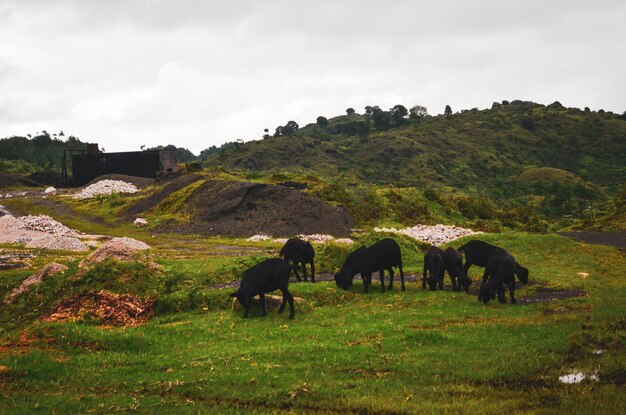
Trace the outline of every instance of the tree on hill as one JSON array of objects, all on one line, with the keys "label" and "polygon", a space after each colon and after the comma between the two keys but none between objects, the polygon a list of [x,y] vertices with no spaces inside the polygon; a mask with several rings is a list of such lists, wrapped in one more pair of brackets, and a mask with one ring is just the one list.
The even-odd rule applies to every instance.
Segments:
[{"label": "tree on hill", "polygon": [[396,126],[401,126],[404,121],[404,116],[405,118],[408,114],[408,110],[403,105],[397,104],[399,105],[396,105],[390,109],[391,115],[393,119]]},{"label": "tree on hill", "polygon": [[151,148],[148,148],[148,150],[161,150],[172,151],[176,152],[178,162],[186,162],[195,161],[197,158],[192,152],[185,148],[179,148],[174,145],[170,144],[165,146],[159,146]]},{"label": "tree on hill", "polygon": [[363,109],[365,109],[365,112],[367,115],[371,115],[377,112],[378,112],[382,111],[379,106],[367,106]]},{"label": "tree on hill", "polygon": [[318,116],[316,120],[317,125],[322,126],[320,127],[325,127],[329,125],[329,122],[327,118],[323,116]]},{"label": "tree on hill", "polygon": [[299,125],[294,121],[292,120],[287,122],[284,126],[279,126],[276,128],[274,136],[276,137],[285,135],[290,136],[299,129]]},{"label": "tree on hill", "polygon": [[385,131],[391,127],[390,114],[391,113],[380,110],[381,108],[375,107],[379,109],[372,113],[372,120],[374,128],[379,131]]},{"label": "tree on hill", "polygon": [[351,116],[355,115],[355,110],[352,108],[347,108],[346,110],[346,114],[349,116]]},{"label": "tree on hill", "polygon": [[428,115],[427,108],[419,105],[414,105],[409,111],[409,118],[419,120],[423,118]]},{"label": "tree on hill", "polygon": [[452,114],[452,110],[450,106],[451,105],[446,105],[444,112],[444,115],[450,115]]}]

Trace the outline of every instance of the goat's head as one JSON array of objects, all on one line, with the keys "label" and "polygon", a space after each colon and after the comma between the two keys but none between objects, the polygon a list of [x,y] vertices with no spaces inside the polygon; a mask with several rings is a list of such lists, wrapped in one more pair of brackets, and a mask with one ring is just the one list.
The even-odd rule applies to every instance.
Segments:
[{"label": "goat's head", "polygon": [[348,290],[353,284],[353,279],[346,271],[342,270],[339,271],[339,272],[335,274],[334,278],[337,286],[345,290]]}]

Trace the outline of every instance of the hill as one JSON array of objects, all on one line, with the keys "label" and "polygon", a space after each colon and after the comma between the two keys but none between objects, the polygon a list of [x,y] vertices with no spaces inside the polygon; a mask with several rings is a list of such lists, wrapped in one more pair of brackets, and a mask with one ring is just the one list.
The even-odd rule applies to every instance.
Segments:
[{"label": "hill", "polygon": [[[204,166],[246,171],[269,171],[280,169],[292,172],[313,172],[328,177],[347,175],[369,183],[429,188],[453,187],[469,192],[484,193],[496,198],[521,195],[527,193],[527,185],[516,177],[529,168],[551,167],[573,173],[615,195],[626,178],[626,166],[622,160],[626,150],[626,122],[623,116],[605,112],[595,112],[563,107],[557,103],[546,106],[530,102],[514,101],[509,104],[505,100],[504,105],[496,103],[488,110],[471,110],[449,115],[394,118],[394,111],[381,111],[363,115],[339,116],[317,124],[310,124],[294,131],[280,126],[275,136],[245,143],[230,143],[206,155]],[[386,122],[377,121],[377,117],[388,117]]]}]

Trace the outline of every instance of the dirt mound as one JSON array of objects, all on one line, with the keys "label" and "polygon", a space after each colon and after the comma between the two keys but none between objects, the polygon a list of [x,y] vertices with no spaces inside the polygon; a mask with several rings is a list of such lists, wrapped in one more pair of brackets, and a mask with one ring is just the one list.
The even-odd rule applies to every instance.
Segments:
[{"label": "dirt mound", "polygon": [[87,319],[95,319],[104,324],[116,326],[137,326],[146,323],[154,312],[154,299],[148,298],[143,300],[130,294],[116,294],[105,291],[88,292],[63,300],[49,313],[41,317],[41,321],[51,322],[68,321],[77,321]]},{"label": "dirt mound", "polygon": [[305,194],[300,191],[280,186],[246,182],[222,181],[207,181],[188,197],[182,209],[191,219],[187,224],[165,224],[160,227],[160,231],[190,233],[210,235],[246,236],[258,234],[285,236],[300,234],[330,234],[336,236],[350,235],[353,222],[351,217],[345,209],[331,206],[320,199]]},{"label": "dirt mound", "polygon": [[88,256],[80,265],[81,268],[89,264],[93,264],[98,263],[108,258],[114,259],[120,261],[129,262],[134,260],[136,255],[139,251],[149,249],[148,245],[140,241],[130,238],[122,237],[124,238],[114,238],[104,244],[90,254]]},{"label": "dirt mound", "polygon": [[11,173],[0,173],[0,188],[21,187],[25,186],[32,187],[38,187],[41,185],[33,180],[25,176],[19,174]]},{"label": "dirt mound", "polygon": [[197,175],[191,175],[179,177],[151,195],[143,199],[134,205],[128,208],[124,213],[127,216],[134,216],[147,211],[155,207],[173,193],[186,187],[204,178],[204,176],[196,174]]}]

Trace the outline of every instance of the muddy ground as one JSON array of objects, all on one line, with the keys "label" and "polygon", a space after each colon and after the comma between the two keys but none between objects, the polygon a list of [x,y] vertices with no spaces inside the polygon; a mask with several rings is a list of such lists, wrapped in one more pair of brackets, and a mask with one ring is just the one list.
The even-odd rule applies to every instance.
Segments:
[{"label": "muddy ground", "polygon": [[626,231],[605,232],[595,231],[570,231],[568,232],[557,232],[557,234],[575,239],[587,243],[613,246],[622,250],[626,250]]}]

